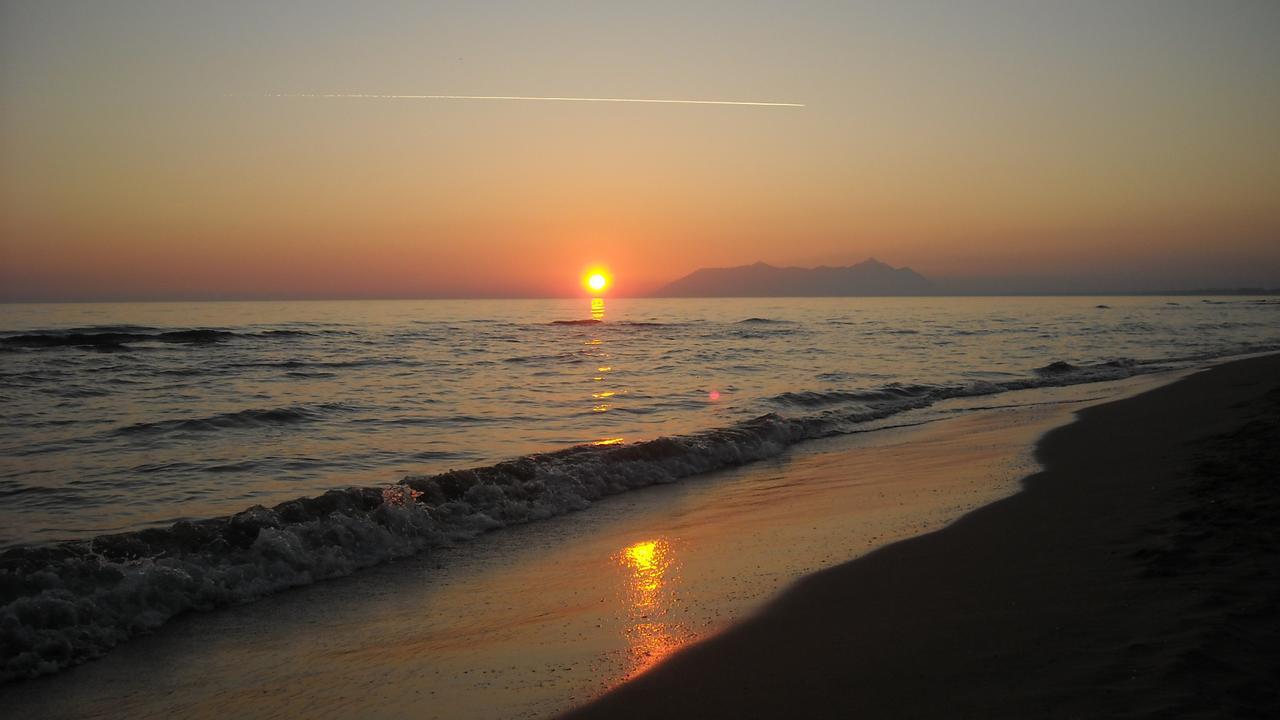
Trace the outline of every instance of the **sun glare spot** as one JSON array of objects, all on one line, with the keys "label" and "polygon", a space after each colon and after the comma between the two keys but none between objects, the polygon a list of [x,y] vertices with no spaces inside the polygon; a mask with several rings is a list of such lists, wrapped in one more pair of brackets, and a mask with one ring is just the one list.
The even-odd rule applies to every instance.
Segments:
[{"label": "sun glare spot", "polygon": [[583,285],[590,291],[594,293],[601,293],[610,285],[610,278],[607,273],[599,269],[590,271],[583,277]]},{"label": "sun glare spot", "polygon": [[657,541],[648,541],[635,544],[625,548],[624,553],[629,563],[642,573],[657,573],[659,566],[658,558],[665,554],[660,550]]}]

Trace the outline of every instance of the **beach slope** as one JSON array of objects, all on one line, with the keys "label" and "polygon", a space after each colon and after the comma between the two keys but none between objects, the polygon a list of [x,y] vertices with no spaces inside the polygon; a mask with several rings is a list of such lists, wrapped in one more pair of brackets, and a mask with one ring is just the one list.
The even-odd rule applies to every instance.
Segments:
[{"label": "beach slope", "polygon": [[1142,395],[1082,410],[1075,423],[1046,434],[1037,447],[1043,471],[1026,478],[1023,492],[971,513],[940,531],[901,542],[802,580],[750,620],[674,656],[566,718],[923,717],[1273,717],[1280,706],[1280,575],[1280,493],[1280,355],[1226,363]]}]

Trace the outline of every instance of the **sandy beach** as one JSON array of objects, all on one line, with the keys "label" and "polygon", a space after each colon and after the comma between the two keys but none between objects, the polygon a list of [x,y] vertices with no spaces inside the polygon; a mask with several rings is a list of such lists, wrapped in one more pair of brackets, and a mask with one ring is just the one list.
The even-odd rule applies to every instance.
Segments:
[{"label": "sandy beach", "polygon": [[1280,355],[1230,362],[1132,398],[1083,409],[1076,422],[1048,433],[1036,446],[1044,470],[1025,479],[1023,492],[975,511],[942,530],[898,543],[803,579],[748,621],[678,654],[567,718],[924,717],[1273,717],[1280,706],[1280,667],[1274,650],[1280,637],[1280,583],[1275,535],[1280,509],[1273,487],[1280,462]]}]

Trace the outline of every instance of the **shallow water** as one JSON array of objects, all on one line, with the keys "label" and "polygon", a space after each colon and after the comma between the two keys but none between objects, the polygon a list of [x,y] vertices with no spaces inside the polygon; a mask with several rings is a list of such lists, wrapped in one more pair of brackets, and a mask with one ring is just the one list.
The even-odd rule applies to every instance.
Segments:
[{"label": "shallow water", "polygon": [[801,419],[845,409],[852,424],[875,418],[904,396],[925,397],[938,388],[1086,380],[1280,344],[1280,303],[1249,298],[843,298],[833,299],[583,300],[30,305],[0,305],[0,506],[0,545],[78,538],[222,515],[343,486],[390,484],[407,474],[427,474],[585,443],[621,443],[724,427],[766,413]]}]

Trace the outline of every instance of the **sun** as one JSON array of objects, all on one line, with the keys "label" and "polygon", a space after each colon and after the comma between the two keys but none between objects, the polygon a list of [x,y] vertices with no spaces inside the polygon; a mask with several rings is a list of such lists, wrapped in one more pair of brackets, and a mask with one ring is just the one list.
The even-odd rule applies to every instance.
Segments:
[{"label": "sun", "polygon": [[601,292],[609,285],[609,278],[602,272],[596,271],[588,274],[584,279],[585,286],[590,290],[597,293]]}]

